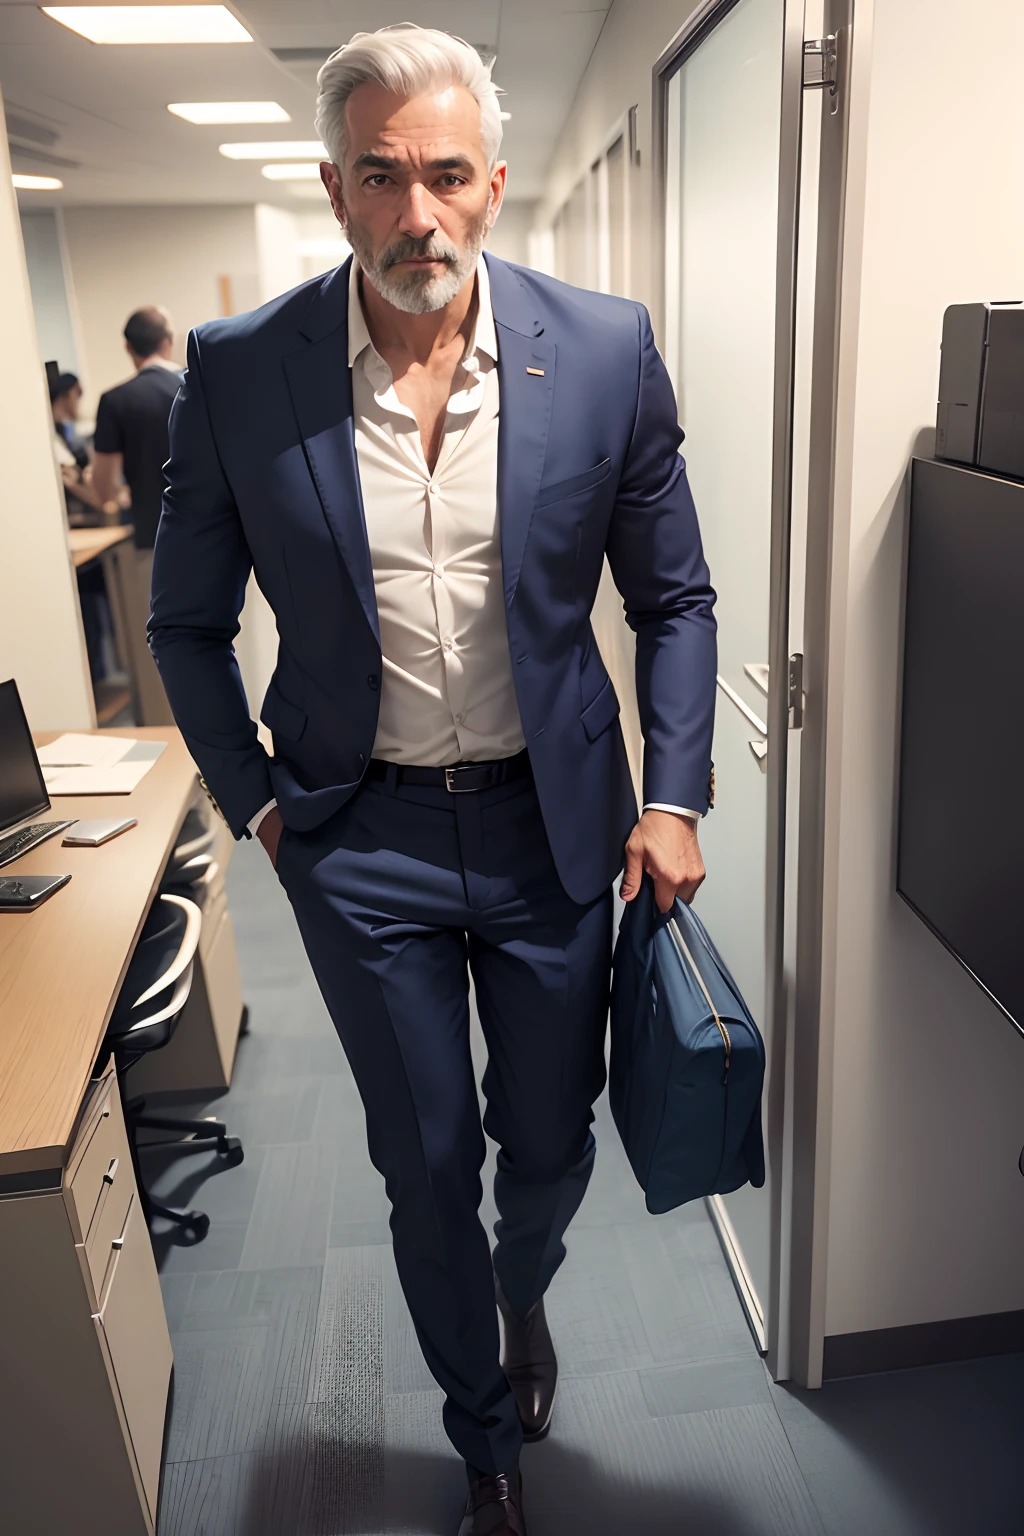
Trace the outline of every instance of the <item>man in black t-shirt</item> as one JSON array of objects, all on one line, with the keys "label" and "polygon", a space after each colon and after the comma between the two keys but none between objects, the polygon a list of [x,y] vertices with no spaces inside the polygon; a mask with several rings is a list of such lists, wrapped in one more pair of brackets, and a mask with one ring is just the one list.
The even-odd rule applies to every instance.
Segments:
[{"label": "man in black t-shirt", "polygon": [[164,485],[163,467],[169,457],[168,416],[181,380],[181,371],[171,358],[174,334],[167,312],[154,306],[133,312],[124,329],[126,348],[136,369],[134,377],[104,393],[98,405],[94,443],[93,485],[104,499],[114,499],[123,477],[129,488],[135,545],[136,585],[129,641],[136,684],[138,724],[168,724],[173,722],[160,679],[149,652],[145,633],[149,615],[153,552]]}]

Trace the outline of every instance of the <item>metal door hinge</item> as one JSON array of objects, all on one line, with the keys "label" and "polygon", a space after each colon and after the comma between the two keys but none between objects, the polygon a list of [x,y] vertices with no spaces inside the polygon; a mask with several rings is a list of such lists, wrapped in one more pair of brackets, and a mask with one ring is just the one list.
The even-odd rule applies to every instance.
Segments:
[{"label": "metal door hinge", "polygon": [[838,88],[838,68],[837,39],[835,34],[829,34],[827,37],[804,41],[804,49],[803,86],[808,89],[828,89],[831,96],[835,96]]},{"label": "metal door hinge", "polygon": [[789,657],[788,694],[789,728],[796,730],[801,729],[803,724],[804,704],[803,679],[803,653],[795,653]]}]

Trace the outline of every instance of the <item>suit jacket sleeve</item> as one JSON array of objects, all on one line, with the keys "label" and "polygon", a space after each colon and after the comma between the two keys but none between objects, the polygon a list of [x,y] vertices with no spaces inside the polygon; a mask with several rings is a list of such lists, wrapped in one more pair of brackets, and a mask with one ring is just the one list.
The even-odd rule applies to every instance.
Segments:
[{"label": "suit jacket sleeve", "polygon": [[672,385],[655,345],[648,313],[639,305],[639,383],[634,430],[622,473],[608,538],[607,553],[614,581],[624,600],[627,622],[636,634],[636,686],[644,744],[643,804],[658,802],[690,807],[704,814],[709,807],[717,661],[715,598],[703,552],[696,513],[679,447],[682,440]]},{"label": "suit jacket sleeve", "polygon": [[167,484],[155,546],[149,640],[176,722],[210,790],[236,837],[247,835],[246,822],[273,796],[267,756],[251,718],[233,646],[252,562],[238,510],[219,457],[205,400],[198,334],[189,336],[187,373],[170,415],[170,456],[166,469]]}]

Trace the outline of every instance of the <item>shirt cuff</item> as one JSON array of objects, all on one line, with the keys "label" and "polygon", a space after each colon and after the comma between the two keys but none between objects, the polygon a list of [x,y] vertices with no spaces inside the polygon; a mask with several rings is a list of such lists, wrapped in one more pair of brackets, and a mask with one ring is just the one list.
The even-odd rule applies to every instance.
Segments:
[{"label": "shirt cuff", "polygon": [[251,836],[255,837],[262,822],[268,813],[278,805],[275,797],[265,804],[250,820],[247,824],[248,829]]},{"label": "shirt cuff", "polygon": [[677,814],[692,820],[696,824],[702,817],[700,813],[692,809],[676,805],[662,803],[648,802],[642,808],[644,812],[651,809]]}]

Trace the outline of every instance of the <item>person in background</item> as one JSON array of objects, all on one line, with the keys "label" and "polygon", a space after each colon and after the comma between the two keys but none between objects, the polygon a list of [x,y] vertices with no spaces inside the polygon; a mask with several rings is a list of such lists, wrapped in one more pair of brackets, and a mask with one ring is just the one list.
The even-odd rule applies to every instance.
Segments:
[{"label": "person in background", "polygon": [[170,315],[155,305],[135,311],[125,324],[124,339],[136,375],[103,394],[98,406],[94,444],[93,486],[104,501],[115,499],[123,480],[129,488],[135,547],[136,577],[129,642],[138,696],[138,724],[159,725],[174,723],[146,638],[154,546],[164,486],[164,465],[169,457],[168,416],[181,381],[181,372],[171,357],[174,335]]},{"label": "person in background", "polygon": [[119,509],[117,500],[112,498],[105,503],[91,481],[91,464],[88,449],[75,430],[83,390],[76,375],[69,372],[60,374],[51,392],[50,399],[55,431],[54,452],[65,489],[65,499],[69,522],[73,524],[95,523],[100,520],[99,514],[116,515]]},{"label": "person in background", "polygon": [[[120,508],[116,499],[104,504],[92,483],[89,451],[75,430],[83,390],[76,375],[67,371],[59,375],[50,391],[51,408],[55,429],[53,443],[54,454],[63,484],[68,523],[72,526],[95,525],[117,515]],[[112,621],[103,570],[97,562],[90,562],[76,571],[83,628],[91,678],[94,686],[107,676],[107,645],[112,632]]]}]

